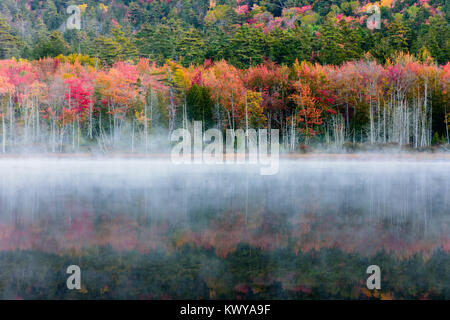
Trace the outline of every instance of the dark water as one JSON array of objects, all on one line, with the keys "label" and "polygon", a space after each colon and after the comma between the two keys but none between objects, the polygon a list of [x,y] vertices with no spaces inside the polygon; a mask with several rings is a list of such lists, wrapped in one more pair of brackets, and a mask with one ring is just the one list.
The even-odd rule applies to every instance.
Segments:
[{"label": "dark water", "polygon": [[[363,161],[299,160],[281,162],[279,175],[261,176],[257,166],[177,166],[160,161],[133,160],[0,160],[0,298],[103,299],[113,298],[134,299],[172,299],[271,298],[286,299],[372,298],[417,299],[450,298],[450,161]],[[381,291],[366,291],[367,267],[374,264],[381,268]],[[66,268],[73,264],[80,266],[82,275],[82,290],[68,290]]]}]

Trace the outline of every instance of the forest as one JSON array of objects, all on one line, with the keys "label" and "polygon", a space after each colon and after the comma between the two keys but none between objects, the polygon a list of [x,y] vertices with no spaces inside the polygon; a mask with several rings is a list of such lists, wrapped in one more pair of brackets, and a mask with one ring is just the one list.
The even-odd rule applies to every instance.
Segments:
[{"label": "forest", "polygon": [[449,102],[450,63],[440,66],[430,61],[419,62],[412,55],[402,54],[382,65],[368,58],[344,63],[338,66],[296,61],[291,67],[267,61],[245,69],[239,69],[224,60],[216,62],[206,61],[201,65],[184,67],[172,60],[160,66],[142,57],[138,63],[118,61],[109,67],[99,67],[95,58],[73,54],[31,61],[11,59],[0,61],[1,133],[1,149],[2,153],[23,148],[52,152],[88,150],[93,147],[102,151],[120,150],[125,152],[150,151],[168,144],[167,134],[177,128],[191,128],[194,120],[201,120],[205,128],[234,129],[257,128],[280,129],[283,150],[290,151],[321,145],[337,149],[362,143],[375,146],[395,145],[416,148],[426,148],[432,145],[449,143]]},{"label": "forest", "polygon": [[[122,0],[98,1],[50,0],[46,1],[28,0],[3,0],[0,5],[0,60],[13,57],[31,60],[77,53],[99,58],[102,63],[110,65],[118,59],[137,61],[142,56],[161,65],[169,59],[186,66],[202,64],[206,58],[215,61],[225,60],[238,68],[246,68],[260,64],[266,59],[282,65],[291,65],[297,60],[337,65],[350,60],[358,60],[368,53],[380,63],[384,63],[398,51],[414,55],[421,60],[430,57],[440,65],[447,63],[450,55],[449,32],[450,4],[443,0],[404,0],[360,1],[332,0],[328,1],[308,0],[144,0],[136,1]],[[373,4],[380,6],[381,28],[372,30],[367,27],[368,7]],[[81,15],[80,30],[67,28],[66,22],[70,15],[67,11],[68,5],[79,5]]]},{"label": "forest", "polygon": [[[444,1],[380,1],[382,28],[371,30],[366,26],[368,3],[356,1],[206,1],[139,1],[141,2],[51,1],[2,1],[0,21],[0,88],[1,149],[3,153],[23,148],[57,152],[97,148],[102,151],[117,150],[131,152],[154,149],[168,144],[164,136],[178,128],[190,128],[194,119],[203,121],[205,128],[213,127],[221,129],[256,128],[279,129],[283,151],[308,150],[313,146],[348,150],[392,146],[421,149],[449,143],[449,23],[449,4]],[[81,30],[66,29],[67,6],[75,3],[81,10]]]}]

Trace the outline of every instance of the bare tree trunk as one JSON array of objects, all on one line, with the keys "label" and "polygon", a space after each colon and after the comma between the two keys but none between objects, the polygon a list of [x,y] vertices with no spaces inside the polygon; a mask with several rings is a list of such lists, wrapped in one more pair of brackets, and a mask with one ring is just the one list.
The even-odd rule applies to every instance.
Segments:
[{"label": "bare tree trunk", "polygon": [[9,142],[10,146],[13,146],[14,142],[14,138],[13,134],[14,128],[14,107],[13,107],[11,95],[10,94],[9,103]]},{"label": "bare tree trunk", "polygon": [[93,105],[91,100],[89,107],[89,138],[92,139],[93,137]]},{"label": "bare tree trunk", "polygon": [[3,115],[2,118],[2,152],[3,154],[6,153],[6,134],[5,119],[5,115]]},{"label": "bare tree trunk", "polygon": [[134,119],[132,122],[132,137],[131,141],[132,139],[131,144],[131,152],[134,153],[134,137],[135,133],[134,124]]},{"label": "bare tree trunk", "polygon": [[447,108],[445,104],[445,120],[446,130],[446,134],[447,144],[450,144],[449,130],[448,119]]},{"label": "bare tree trunk", "polygon": [[370,113],[370,144],[373,144],[374,142],[374,122],[373,109],[372,102],[370,99],[370,107],[369,105]]},{"label": "bare tree trunk", "polygon": [[[249,137],[248,132],[249,128],[248,115],[248,97],[247,92],[246,90],[245,103],[245,116],[246,126],[245,141],[247,148],[249,144]],[[234,119],[233,120],[234,122]]]},{"label": "bare tree trunk", "polygon": [[41,135],[40,129],[41,131],[40,124],[40,118],[39,105],[39,101],[35,101],[37,102],[33,105],[35,105],[36,117],[36,133],[35,138],[37,143],[40,143],[41,141],[41,140],[40,133]]},{"label": "bare tree trunk", "polygon": [[429,144],[429,131],[428,126],[429,128],[428,117],[428,94],[428,85],[427,80],[425,81],[424,96],[425,116],[425,120],[424,118],[426,125],[424,126],[425,132],[425,146],[428,146]]}]

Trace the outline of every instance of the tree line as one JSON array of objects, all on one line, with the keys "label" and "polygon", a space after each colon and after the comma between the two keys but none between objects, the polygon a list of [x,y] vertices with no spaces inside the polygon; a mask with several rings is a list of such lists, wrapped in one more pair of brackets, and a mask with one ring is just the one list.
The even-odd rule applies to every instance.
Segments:
[{"label": "tree line", "polygon": [[[410,0],[400,1],[384,0],[379,2],[381,25],[380,29],[371,30],[365,25],[371,13],[367,13],[369,1],[249,0],[225,0],[129,1],[120,0],[112,2],[52,0],[46,1],[4,0],[0,6],[0,58],[22,57],[30,60],[74,53],[96,56],[103,65],[111,65],[118,60],[132,60],[136,62],[143,56],[162,66],[168,58],[186,67],[192,64],[202,64],[205,59],[216,61],[225,60],[239,68],[246,68],[260,64],[266,59],[279,64],[292,65],[297,59],[324,64],[341,64],[346,61],[363,58],[368,52],[380,63],[384,63],[399,51],[415,55],[421,62],[430,57],[440,65],[449,62],[450,16],[450,3],[440,0]],[[78,4],[81,14],[81,30],[68,30],[66,24],[69,14],[65,11],[70,4]]]},{"label": "tree line", "polygon": [[450,65],[440,66],[430,59],[422,62],[410,55],[401,54],[382,65],[370,57],[345,63],[339,66],[297,61],[290,67],[269,61],[244,69],[237,68],[225,60],[214,62],[207,60],[201,65],[185,67],[179,63],[169,60],[161,66],[145,58],[141,58],[138,63],[118,61],[109,67],[101,67],[97,58],[74,54],[31,61],[19,59],[0,60],[0,121],[1,151],[6,152],[23,147],[34,147],[54,152],[79,151],[84,147],[95,146],[102,150],[151,151],[158,144],[168,145],[167,135],[177,128],[192,129],[193,121],[202,121],[205,129],[214,127],[221,130],[255,128],[279,129],[283,149],[294,151],[301,145],[322,145],[339,149],[347,142],[354,143],[408,145],[415,148],[428,147],[433,144],[449,143],[449,99]]}]

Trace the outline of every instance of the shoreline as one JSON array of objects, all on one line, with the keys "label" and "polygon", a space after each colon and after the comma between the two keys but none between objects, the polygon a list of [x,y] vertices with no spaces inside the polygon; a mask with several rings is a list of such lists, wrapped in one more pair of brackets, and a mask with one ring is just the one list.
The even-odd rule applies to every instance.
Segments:
[{"label": "shoreline", "polygon": [[[391,153],[375,152],[347,153],[282,153],[278,156],[280,160],[368,160],[366,161],[375,160],[446,160],[450,161],[450,153],[412,152],[395,152]],[[115,159],[158,160],[170,160],[172,156],[168,153],[139,154],[123,153],[109,153],[105,154],[95,153],[29,153],[25,154],[19,153],[13,153],[9,154],[0,154],[0,160],[13,159],[62,159],[72,159],[111,160]]]}]

